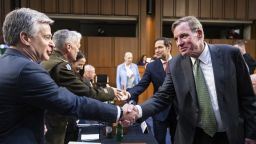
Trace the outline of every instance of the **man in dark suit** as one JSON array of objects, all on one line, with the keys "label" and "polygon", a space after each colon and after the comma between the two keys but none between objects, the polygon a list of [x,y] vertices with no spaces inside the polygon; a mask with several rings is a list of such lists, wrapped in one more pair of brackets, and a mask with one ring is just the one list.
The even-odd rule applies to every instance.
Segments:
[{"label": "man in dark suit", "polygon": [[[162,84],[166,75],[166,71],[165,70],[167,65],[168,59],[169,61],[172,57],[170,53],[172,46],[170,40],[167,38],[157,38],[155,42],[155,55],[159,58],[154,61],[148,64],[147,65],[144,74],[142,78],[137,85],[132,88],[128,89],[129,94],[130,93],[131,97],[131,101],[133,101],[137,102],[139,94],[140,95],[149,86],[150,82],[152,82],[154,87],[154,93],[158,91],[158,89]],[[171,117],[170,118],[169,113],[171,106],[168,107],[168,108],[157,114],[152,117],[153,119],[153,127],[154,135],[159,144],[165,144],[166,138],[167,128],[170,126],[171,141],[173,142],[175,132],[176,122],[176,117],[174,109],[172,109],[170,113]]]},{"label": "man in dark suit", "polygon": [[5,42],[11,47],[6,50],[4,55],[0,57],[0,66],[1,64],[0,76],[0,144],[18,144],[22,143],[27,144],[44,144],[44,110],[47,109],[64,114],[86,119],[99,120],[111,122],[115,122],[122,117],[122,110],[119,106],[108,105],[96,100],[84,97],[78,97],[65,88],[58,86],[51,78],[47,71],[44,70],[38,63],[41,61],[49,59],[49,55],[52,53],[54,45],[52,39],[50,24],[54,22],[44,14],[28,8],[20,8],[8,13],[3,24],[3,34]]},{"label": "man in dark suit", "polygon": [[150,99],[140,106],[138,105],[135,107],[131,105],[138,113],[138,117],[144,119],[156,113],[165,108],[175,101],[177,102],[177,127],[175,135],[175,143],[180,144],[240,144],[244,143],[249,144],[256,144],[256,98],[253,92],[249,74],[245,63],[239,50],[227,45],[211,45],[204,42],[204,32],[201,24],[198,19],[192,16],[187,16],[175,21],[172,26],[172,30],[174,34],[174,39],[179,49],[180,55],[172,59],[169,66],[169,71],[163,84],[155,95]]}]

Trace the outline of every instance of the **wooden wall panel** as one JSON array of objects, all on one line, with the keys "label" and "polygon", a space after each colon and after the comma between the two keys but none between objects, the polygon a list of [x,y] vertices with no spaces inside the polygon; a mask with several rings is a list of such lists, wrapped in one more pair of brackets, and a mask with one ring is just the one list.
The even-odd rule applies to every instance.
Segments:
[{"label": "wooden wall panel", "polygon": [[6,14],[8,14],[11,10],[12,9],[11,6],[11,2],[7,0],[0,0],[0,29],[1,27],[0,32],[0,40],[1,38],[0,43],[3,41],[2,38],[2,27]]},{"label": "wooden wall panel", "polygon": [[[4,14],[3,9],[4,11],[4,7],[3,4],[4,6],[4,1],[2,0],[0,0],[0,28],[2,28],[2,24],[4,20],[5,15]],[[3,43],[2,32],[2,30],[0,30],[0,43]]]},{"label": "wooden wall panel", "polygon": [[246,52],[249,53],[256,61],[256,48],[255,50],[256,46],[256,40],[247,40],[246,47]]},{"label": "wooden wall panel", "polygon": [[223,17],[223,1],[221,0],[213,0],[212,3],[212,18],[217,19],[222,19]]},{"label": "wooden wall panel", "polygon": [[[4,13],[4,18],[5,16],[5,15],[11,11],[12,9],[11,2],[7,0],[4,0],[3,3],[3,9],[2,10],[4,11],[0,11]],[[3,30],[1,29],[0,29],[1,32]],[[2,28],[2,27],[1,26],[1,28]]]},{"label": "wooden wall panel", "polygon": [[100,6],[101,12],[101,14],[105,15],[109,15],[112,14],[113,6],[113,0],[101,0]]},{"label": "wooden wall panel", "polygon": [[211,43],[214,44],[226,44],[233,45],[234,41],[233,39],[211,39]]},{"label": "wooden wall panel", "polygon": [[77,14],[85,14],[86,3],[85,0],[72,0],[72,13]]},{"label": "wooden wall panel", "polygon": [[126,15],[126,0],[114,0],[114,14],[117,15]]},{"label": "wooden wall panel", "polygon": [[[161,3],[155,3],[155,11],[154,20],[155,18],[154,25],[154,29],[153,27],[154,31],[151,33],[154,34],[154,40],[157,38],[162,37],[162,11],[163,13],[162,4],[162,0]],[[141,52],[140,57],[142,54]]]},{"label": "wooden wall panel", "polygon": [[252,28],[251,31],[251,39],[256,39],[256,21],[254,21],[251,28]]},{"label": "wooden wall panel", "polygon": [[[154,88],[152,82],[151,82],[147,89],[141,94],[139,95],[138,100],[138,104],[141,104],[148,99],[153,96],[154,90]],[[144,66],[140,66],[138,67],[141,78],[142,78],[143,75],[145,71],[145,67]]]},{"label": "wooden wall panel", "polygon": [[127,11],[128,15],[132,15],[137,16],[139,15],[139,8],[140,4],[139,1],[141,0],[127,0]]},{"label": "wooden wall panel", "polygon": [[57,1],[58,0],[43,0],[44,11],[47,13],[57,13],[58,6]]},{"label": "wooden wall panel", "polygon": [[[161,27],[162,23],[159,18],[158,15],[160,13],[161,13],[159,9],[158,14],[154,17],[155,16],[150,16],[146,14],[146,0],[141,0],[140,14],[139,21],[139,31],[138,35],[139,51],[139,55],[145,54],[149,56],[152,56],[154,52],[154,42],[156,34],[156,31],[160,28],[156,28],[156,24],[155,23],[157,23],[160,21],[161,23],[160,25]],[[159,21],[158,22],[154,22],[157,21]]]},{"label": "wooden wall panel", "polygon": [[58,2],[59,6],[59,13],[70,14],[71,12],[71,0],[59,0],[59,4]]},{"label": "wooden wall panel", "polygon": [[248,16],[249,19],[256,19],[256,13],[255,15],[256,5],[256,0],[249,0],[249,4],[247,5],[249,5]]},{"label": "wooden wall panel", "polygon": [[246,0],[237,0],[236,7],[235,11],[236,19],[246,19],[246,14],[248,11],[248,9],[246,7]]},{"label": "wooden wall panel", "polygon": [[115,41],[114,44],[114,51],[115,61],[114,66],[116,66],[124,62],[124,53],[128,51],[132,52],[133,54],[133,62],[136,63],[139,56],[138,55],[138,43],[137,38],[126,38],[116,37],[114,41]]},{"label": "wooden wall panel", "polygon": [[204,39],[205,42],[210,43],[211,43],[211,39]]},{"label": "wooden wall panel", "polygon": [[87,14],[99,14],[99,0],[87,0],[87,6],[86,4],[87,8]]},{"label": "wooden wall panel", "polygon": [[163,0],[163,16],[166,17],[170,17],[174,16],[174,11],[175,9],[174,4],[174,0]]},{"label": "wooden wall panel", "polygon": [[113,4],[113,0],[101,0],[101,14],[105,15],[109,15],[112,14]]},{"label": "wooden wall panel", "polygon": [[42,11],[42,1],[40,0],[31,0],[29,1],[30,5],[29,3],[30,8],[34,9],[38,11]]},{"label": "wooden wall panel", "polygon": [[81,45],[80,50],[81,51],[85,54],[87,60],[88,57],[88,53],[87,42],[87,37],[82,37],[81,41]]},{"label": "wooden wall panel", "polygon": [[[29,0],[20,0],[21,7],[29,7]],[[9,3],[10,3],[10,2],[9,1]]]},{"label": "wooden wall panel", "polygon": [[188,7],[189,5],[188,11],[188,15],[192,15],[196,17],[200,16],[199,15],[199,0],[189,0]]},{"label": "wooden wall panel", "polygon": [[175,9],[177,18],[178,17],[182,17],[186,15],[186,9],[187,11],[186,6],[186,0],[176,0],[176,8]]},{"label": "wooden wall panel", "polygon": [[200,6],[200,17],[203,18],[210,18],[211,16],[211,0],[201,0],[200,3],[201,1]]},{"label": "wooden wall panel", "polygon": [[179,51],[175,41],[173,40],[175,39],[171,39],[172,45],[171,55],[174,57],[175,56],[179,54]]},{"label": "wooden wall panel", "polygon": [[111,67],[112,65],[112,59],[110,58],[114,57],[111,50],[112,48],[112,38],[110,37],[88,37],[88,63],[96,67]]},{"label": "wooden wall panel", "polygon": [[235,17],[235,4],[236,0],[224,0],[224,18],[227,19],[234,19]]}]

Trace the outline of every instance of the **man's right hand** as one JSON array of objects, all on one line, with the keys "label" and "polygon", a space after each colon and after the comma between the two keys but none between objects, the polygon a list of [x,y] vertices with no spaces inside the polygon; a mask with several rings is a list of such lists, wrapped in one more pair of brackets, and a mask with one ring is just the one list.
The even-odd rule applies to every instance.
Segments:
[{"label": "man's right hand", "polygon": [[126,104],[122,107],[123,111],[123,115],[121,119],[120,117],[121,124],[125,127],[131,126],[132,124],[136,122],[136,121],[139,117],[139,112],[136,106],[130,104]]}]

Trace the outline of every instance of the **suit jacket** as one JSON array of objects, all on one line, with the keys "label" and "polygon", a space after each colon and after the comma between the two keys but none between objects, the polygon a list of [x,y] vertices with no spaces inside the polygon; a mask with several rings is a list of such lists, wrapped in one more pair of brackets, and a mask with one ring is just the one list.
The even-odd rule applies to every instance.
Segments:
[{"label": "suit jacket", "polygon": [[86,119],[101,120],[111,122],[116,121],[117,115],[117,110],[116,106],[109,105],[90,98],[76,96],[65,88],[57,86],[55,82],[51,78],[47,71],[46,71],[38,64],[32,61],[15,49],[9,48],[0,59],[1,70],[0,75],[0,143],[13,144],[18,144],[22,143],[31,144],[43,144],[44,134],[43,136],[44,126],[44,109],[56,110],[56,112]]},{"label": "suit jacket", "polygon": [[[124,62],[123,64],[121,64],[117,66],[116,81],[116,85],[118,89],[122,89],[122,84],[126,84],[127,87],[127,74]],[[134,81],[134,85],[138,84],[138,83],[140,80],[140,75],[138,70],[138,66],[136,64],[132,63],[131,65],[131,69],[134,75],[135,80]]]},{"label": "suit jacket", "polygon": [[[209,45],[209,50],[211,55],[213,70],[220,113],[228,138],[230,144],[239,144],[243,143],[245,137],[256,139],[256,97],[254,96],[252,86],[246,65],[238,49],[235,49],[227,45]],[[196,126],[198,125],[199,117],[199,109],[195,85],[192,69],[192,65],[190,57],[178,55],[177,57],[173,58],[169,66],[170,73],[168,73],[162,86],[156,94],[149,100],[142,105],[143,118],[150,116],[164,108],[174,101],[177,101],[177,121],[178,119],[175,137],[175,142],[178,144],[192,144]]]},{"label": "suit jacket", "polygon": [[[154,93],[158,91],[158,89],[162,84],[166,75],[166,73],[164,70],[163,65],[160,59],[156,59],[156,60],[148,64],[145,70],[144,74],[142,78],[137,85],[132,88],[128,89],[128,91],[131,95],[131,99],[135,101],[137,101],[140,94],[146,90],[150,83],[151,82],[153,83],[154,91]],[[164,121],[166,120],[169,113],[169,110],[171,106],[168,107],[168,108],[161,112],[155,115],[154,116],[155,119],[160,121]]]}]

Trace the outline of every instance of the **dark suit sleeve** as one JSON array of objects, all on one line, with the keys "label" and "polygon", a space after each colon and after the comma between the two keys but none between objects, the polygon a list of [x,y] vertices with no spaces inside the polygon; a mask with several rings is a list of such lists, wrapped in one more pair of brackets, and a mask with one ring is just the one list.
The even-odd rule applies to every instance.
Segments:
[{"label": "dark suit sleeve", "polygon": [[62,87],[58,87],[54,81],[51,78],[47,72],[43,70],[40,66],[36,67],[32,63],[25,65],[24,69],[20,75],[19,85],[21,90],[19,91],[23,93],[22,96],[21,101],[30,105],[34,105],[36,107],[40,107],[43,109],[48,109],[64,114],[66,114],[86,119],[97,120],[112,122],[116,121],[117,115],[117,110],[116,106],[109,105],[93,99],[85,97],[79,97],[75,95],[66,89]]},{"label": "dark suit sleeve", "polygon": [[173,101],[176,94],[175,93],[174,85],[173,84],[172,77],[170,72],[168,72],[166,76],[163,84],[153,96],[154,97],[152,97],[141,105],[142,111],[142,119],[145,119],[167,108]]},{"label": "dark suit sleeve", "polygon": [[237,54],[236,61],[237,65],[236,67],[238,87],[238,94],[241,112],[245,120],[245,131],[246,137],[256,140],[256,98],[253,92],[252,84],[248,73],[247,68],[245,64],[241,55],[242,54]]},{"label": "dark suit sleeve", "polygon": [[143,92],[144,92],[149,85],[151,81],[151,77],[149,65],[146,69],[142,78],[137,85],[132,88],[128,89],[128,91],[131,95],[131,100],[137,101],[138,100],[138,96]]}]

